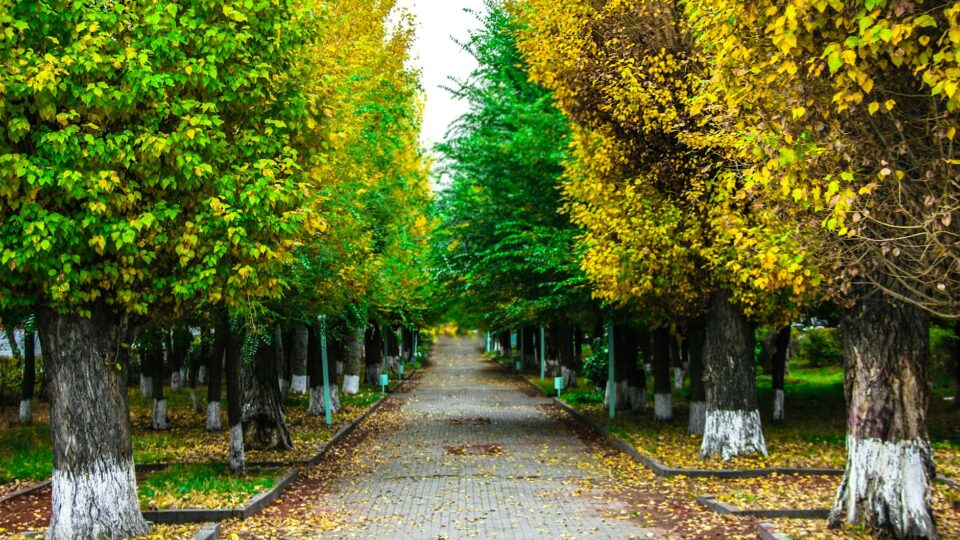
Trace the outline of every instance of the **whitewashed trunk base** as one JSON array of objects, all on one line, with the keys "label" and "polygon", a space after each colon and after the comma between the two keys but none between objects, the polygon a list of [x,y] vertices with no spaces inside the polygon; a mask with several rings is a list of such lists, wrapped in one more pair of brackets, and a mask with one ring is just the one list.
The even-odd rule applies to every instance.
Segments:
[{"label": "whitewashed trunk base", "polygon": [[32,399],[25,399],[20,401],[19,414],[19,423],[22,425],[28,425],[32,424],[33,417],[32,414]]},{"label": "whitewashed trunk base", "polygon": [[281,396],[286,396],[290,388],[290,381],[282,377],[278,378],[278,383],[280,391]]},{"label": "whitewashed trunk base", "polygon": [[207,384],[207,368],[204,364],[198,367],[197,380],[197,384]]},{"label": "whitewashed trunk base", "polygon": [[691,402],[690,407],[688,427],[688,434],[700,436],[704,434],[706,418],[706,402],[699,401],[697,402]]},{"label": "whitewashed trunk base", "polygon": [[171,391],[176,392],[180,391],[182,387],[182,373],[179,371],[174,371],[171,375]]},{"label": "whitewashed trunk base", "polygon": [[344,394],[350,395],[359,393],[360,376],[356,375],[345,375],[343,379],[342,389]]},{"label": "whitewashed trunk base", "polygon": [[196,389],[190,387],[189,392],[193,411],[198,414],[202,412],[202,411]]},{"label": "whitewashed trunk base", "polygon": [[878,527],[892,530],[896,538],[936,538],[936,531],[931,512],[930,489],[931,480],[930,472],[925,465],[931,458],[931,452],[928,442],[923,440],[908,440],[896,442],[888,442],[877,439],[859,439],[848,435],[847,440],[848,457],[844,479],[840,487],[830,519],[833,524],[844,520],[850,523],[862,523],[864,520],[859,511],[871,512],[871,522]]},{"label": "whitewashed trunk base", "polygon": [[760,417],[758,410],[707,410],[703,439],[700,454],[701,459],[720,454],[723,460],[729,460],[740,455],[751,454],[767,455]]},{"label": "whitewashed trunk base", "polygon": [[167,413],[167,399],[159,400],[154,399],[153,405],[151,429],[160,430],[166,430],[171,427]]},{"label": "whitewashed trunk base", "polygon": [[671,420],[673,415],[672,404],[672,394],[654,394],[654,415],[656,420],[666,421]]},{"label": "whitewashed trunk base", "polygon": [[678,367],[673,369],[674,375],[674,383],[673,387],[678,390],[683,388],[684,380],[684,370]]},{"label": "whitewashed trunk base", "polygon": [[153,377],[141,374],[140,379],[140,384],[139,391],[142,397],[146,399],[152,399],[153,395],[152,388],[152,378]]},{"label": "whitewashed trunk base", "polygon": [[238,424],[230,427],[229,435],[230,437],[230,468],[235,471],[245,469],[245,463],[244,446],[242,425]]},{"label": "whitewashed trunk base", "polygon": [[564,388],[570,388],[576,386],[576,380],[577,374],[575,370],[570,369],[566,367],[561,367],[561,375],[564,381]]},{"label": "whitewashed trunk base", "polygon": [[774,395],[774,401],[773,422],[780,422],[784,421],[785,417],[784,405],[785,397],[785,392],[782,390],[775,390]]},{"label": "whitewashed trunk base", "polygon": [[45,537],[50,540],[72,540],[80,538],[124,538],[142,535],[149,529],[140,512],[133,464],[132,460],[124,464],[103,460],[91,464],[79,474],[55,469],[52,476],[52,518]]},{"label": "whitewashed trunk base", "polygon": [[336,373],[341,375],[344,371],[344,364],[342,361],[338,361],[334,364],[336,364]]},{"label": "whitewashed trunk base", "polygon": [[645,409],[645,391],[642,387],[629,386],[627,392],[628,400],[631,412],[642,413]]},{"label": "whitewashed trunk base", "polygon": [[222,431],[221,412],[221,405],[219,401],[212,401],[207,403],[206,426],[206,430],[212,432],[217,432]]},{"label": "whitewashed trunk base", "polygon": [[292,378],[291,388],[291,392],[298,394],[306,394],[308,390],[308,377],[305,375],[294,375]]},{"label": "whitewashed trunk base", "polygon": [[[321,416],[325,415],[325,408],[323,392],[323,386],[310,388],[310,398],[308,410],[308,414],[315,416]],[[339,392],[336,386],[330,386],[331,414],[335,414],[340,409],[339,396]]]}]

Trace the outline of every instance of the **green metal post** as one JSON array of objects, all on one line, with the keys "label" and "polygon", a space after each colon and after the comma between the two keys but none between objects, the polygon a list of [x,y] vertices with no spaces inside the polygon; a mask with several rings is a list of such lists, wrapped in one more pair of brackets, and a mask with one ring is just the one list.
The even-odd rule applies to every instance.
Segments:
[{"label": "green metal post", "polygon": [[331,394],[329,377],[326,332],[325,320],[321,320],[321,327],[320,342],[321,348],[321,356],[323,375],[323,384],[325,415],[325,421],[327,425],[332,425],[331,400]]},{"label": "green metal post", "polygon": [[540,331],[540,376],[541,382],[545,377],[545,328],[541,324]]}]

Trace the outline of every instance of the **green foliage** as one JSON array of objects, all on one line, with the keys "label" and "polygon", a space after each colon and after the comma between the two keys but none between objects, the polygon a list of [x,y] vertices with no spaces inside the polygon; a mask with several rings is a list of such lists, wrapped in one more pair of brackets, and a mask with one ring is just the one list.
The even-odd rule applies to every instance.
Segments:
[{"label": "green foliage", "polygon": [[954,330],[936,325],[931,325],[929,330],[930,348],[930,359],[931,371],[934,376],[947,377],[952,377],[956,368],[957,359],[953,358],[953,349],[958,338]]},{"label": "green foliage", "polygon": [[0,145],[0,305],[44,303],[64,311],[86,312],[93,303],[105,303],[117,312],[157,315],[203,301],[254,304],[257,298],[275,296],[284,289],[283,270],[297,241],[321,226],[310,207],[305,171],[316,158],[312,127],[318,117],[318,98],[306,83],[303,63],[312,57],[304,53],[318,29],[311,2],[200,1],[182,5],[166,2],[100,3],[41,1],[5,3],[0,8],[0,57],[6,67],[0,77]]},{"label": "green foliage", "polygon": [[177,464],[153,473],[138,484],[138,491],[142,504],[146,508],[157,505],[150,502],[161,503],[190,497],[194,501],[208,499],[216,507],[223,506],[217,500],[229,495],[228,501],[234,505],[272,487],[282,471],[275,469],[258,470],[235,473],[226,464]]},{"label": "green foliage", "polygon": [[843,360],[843,352],[840,340],[840,331],[836,328],[813,328],[800,333],[797,338],[799,347],[799,358],[810,367],[820,367],[828,365],[841,365]]},{"label": "green foliage", "polygon": [[586,355],[584,359],[583,374],[595,387],[602,389],[606,387],[609,371],[609,360],[606,339],[598,338],[593,341],[590,354]]},{"label": "green foliage", "polygon": [[452,128],[445,142],[438,146],[450,183],[438,200],[438,212],[442,225],[434,240],[437,273],[453,296],[461,296],[462,304],[455,309],[459,319],[469,320],[462,312],[480,309],[486,314],[488,327],[499,328],[526,321],[559,319],[574,314],[589,304],[575,241],[578,232],[558,210],[562,204],[559,189],[569,132],[567,121],[553,105],[553,95],[528,80],[525,64],[516,47],[517,22],[495,2],[489,2],[482,28],[471,35],[464,48],[478,59],[479,67],[453,91],[456,97],[467,101],[470,109]]}]

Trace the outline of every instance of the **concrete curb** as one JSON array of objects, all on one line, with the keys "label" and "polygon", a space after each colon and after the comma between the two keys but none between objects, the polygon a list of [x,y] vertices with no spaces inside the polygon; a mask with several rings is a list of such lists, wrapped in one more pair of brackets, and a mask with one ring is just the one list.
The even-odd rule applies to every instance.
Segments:
[{"label": "concrete curb", "polygon": [[777,526],[768,522],[760,522],[758,525],[758,538],[761,540],[792,540],[789,536],[779,532]]},{"label": "concrete curb", "polygon": [[817,519],[826,519],[829,515],[830,509],[741,509],[733,505],[716,500],[714,495],[701,495],[696,499],[700,504],[711,510],[724,515],[747,516],[763,518],[794,518]]},{"label": "concrete curb", "polygon": [[219,540],[221,526],[219,523],[205,523],[193,537],[194,540]]},{"label": "concrete curb", "polygon": [[0,504],[8,501],[40,490],[50,485],[52,480],[46,480],[34,485],[8,494],[0,498]]}]

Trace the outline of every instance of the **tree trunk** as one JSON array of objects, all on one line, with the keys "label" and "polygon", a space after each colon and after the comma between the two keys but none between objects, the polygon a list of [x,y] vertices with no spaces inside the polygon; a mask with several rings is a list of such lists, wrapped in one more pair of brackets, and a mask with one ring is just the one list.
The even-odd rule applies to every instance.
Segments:
[{"label": "tree trunk", "polygon": [[32,407],[36,382],[36,335],[32,332],[26,332],[24,336],[23,352],[23,374],[21,388],[21,396],[19,412],[19,423],[22,425],[31,425],[33,420]]},{"label": "tree trunk", "polygon": [[365,366],[366,384],[373,386],[379,387],[379,378],[382,371],[383,359],[383,345],[382,336],[379,325],[374,324],[368,328],[365,337]]},{"label": "tree trunk", "polygon": [[655,330],[653,335],[654,343],[654,407],[655,419],[662,421],[672,420],[672,392],[670,380],[670,343],[673,339],[668,328],[663,327]]},{"label": "tree trunk", "polygon": [[501,348],[501,355],[507,358],[512,358],[512,351],[511,334],[509,330],[507,330],[500,333],[499,337]]},{"label": "tree trunk", "polygon": [[192,407],[195,413],[199,414],[203,412],[197,393],[199,366],[202,362],[201,359],[209,357],[210,353],[210,345],[209,332],[202,330],[200,333],[200,344],[189,357],[186,382],[191,398]]},{"label": "tree trunk", "polygon": [[[313,416],[323,416],[325,412],[325,406],[323,386],[323,372],[321,343],[319,329],[315,326],[311,326],[308,335],[308,366],[310,385],[310,395],[308,413]],[[340,407],[336,381],[336,363],[345,353],[345,343],[331,335],[327,337],[327,364],[331,406],[331,414],[336,413]]]},{"label": "tree trunk", "polygon": [[560,367],[560,372],[563,379],[565,388],[576,387],[577,371],[576,358],[574,353],[573,332],[573,327],[567,323],[560,325],[558,335],[558,347]]},{"label": "tree trunk", "polygon": [[244,368],[244,401],[242,417],[246,447],[263,450],[288,450],[292,448],[292,444],[282,408],[282,398],[279,384],[280,378],[278,372],[278,356],[282,355],[282,343],[276,343],[279,333],[274,331],[274,341],[270,343],[261,343],[254,355],[252,363]]},{"label": "tree trunk", "polygon": [[771,367],[772,379],[772,385],[774,393],[773,416],[773,422],[776,424],[782,423],[785,418],[784,404],[785,398],[784,384],[785,382],[786,362],[790,339],[791,331],[789,324],[780,329],[776,336],[775,349],[772,354],[772,363]]},{"label": "tree trunk", "polygon": [[359,393],[361,364],[363,357],[364,333],[363,329],[355,329],[347,340],[346,349],[345,369],[342,389],[343,393],[347,395],[355,394]]},{"label": "tree trunk", "polygon": [[413,362],[413,332],[408,328],[404,328],[402,338],[403,336],[404,352],[405,362],[409,363]]},{"label": "tree trunk", "polygon": [[616,410],[628,410],[637,408],[636,399],[631,399],[630,382],[631,365],[637,363],[637,332],[633,327],[623,324],[616,324],[614,330],[614,385],[606,385],[608,391],[604,401],[604,406],[609,408],[609,390],[611,386],[615,389]]},{"label": "tree trunk", "polygon": [[278,387],[281,403],[285,402],[291,388],[292,374],[291,364],[289,360],[291,351],[290,346],[293,342],[293,338],[290,332],[284,332],[279,326],[275,329],[272,340],[274,351],[271,355],[274,366],[273,370],[278,381]]},{"label": "tree trunk", "polygon": [[688,434],[700,436],[704,434],[706,418],[706,396],[703,378],[704,367],[703,363],[705,332],[705,321],[703,317],[698,317],[688,324],[687,337],[689,360],[690,383],[689,396],[690,409],[688,427]]},{"label": "tree trunk", "polygon": [[206,430],[212,432],[218,432],[222,430],[221,410],[222,378],[227,342],[229,338],[229,322],[226,317],[218,314],[215,327],[211,353],[207,358],[208,372],[207,403]]},{"label": "tree trunk", "polygon": [[46,538],[54,540],[70,540],[78,538],[125,538],[144,534],[149,530],[139,508],[131,440],[131,432],[126,387],[127,357],[117,351],[125,351],[130,340],[124,324],[106,310],[94,307],[89,318],[41,309],[38,315],[45,365],[49,378],[51,426],[53,446],[52,515]]},{"label": "tree trunk", "polygon": [[11,356],[15,361],[19,362],[21,358],[21,351],[19,346],[16,340],[16,330],[14,327],[5,325],[4,328],[7,340],[11,350]]},{"label": "tree trunk", "polygon": [[881,536],[900,538],[933,538],[937,536],[931,505],[930,486],[936,475],[927,432],[926,416],[929,394],[928,372],[928,316],[918,308],[876,294],[861,298],[856,305],[842,313],[842,340],[845,363],[845,392],[848,404],[847,465],[830,519],[831,526],[838,526],[842,520],[862,525]]},{"label": "tree trunk", "polygon": [[178,392],[182,387],[182,366],[189,353],[192,340],[192,335],[186,327],[177,325],[172,331],[171,336],[169,354],[169,366],[171,374],[171,392]]},{"label": "tree trunk", "polygon": [[[646,374],[639,364],[639,347],[635,343],[632,350],[637,351],[634,355],[633,359],[626,362],[627,380],[627,400],[631,411],[635,413],[643,413],[645,409]],[[649,333],[644,331],[637,334],[637,342],[641,343],[645,339],[649,341]]]},{"label": "tree trunk", "polygon": [[954,341],[953,356],[955,364],[955,377],[956,381],[954,403],[955,408],[960,409],[960,320],[954,324],[954,331],[956,338]]},{"label": "tree trunk", "polygon": [[296,323],[291,333],[290,356],[289,361],[291,368],[291,391],[296,394],[306,394],[308,390],[307,350],[308,344],[308,327],[302,323]]},{"label": "tree trunk", "polygon": [[719,454],[725,461],[740,455],[754,453],[767,455],[755,396],[754,343],[753,328],[741,311],[730,303],[730,293],[723,291],[716,292],[711,296],[706,328],[704,356],[704,381],[707,405],[706,419],[700,457],[705,458]]},{"label": "tree trunk", "polygon": [[225,368],[230,450],[230,468],[235,471],[243,470],[245,466],[244,439],[242,421],[242,384],[241,380],[242,342],[242,337],[230,328],[230,324],[225,315],[222,321],[222,332],[225,337]]},{"label": "tree trunk", "polygon": [[151,429],[158,430],[166,430],[171,427],[167,413],[167,401],[164,395],[164,368],[163,339],[159,336],[150,337],[149,344],[149,348],[147,354],[150,359],[153,403]]}]

